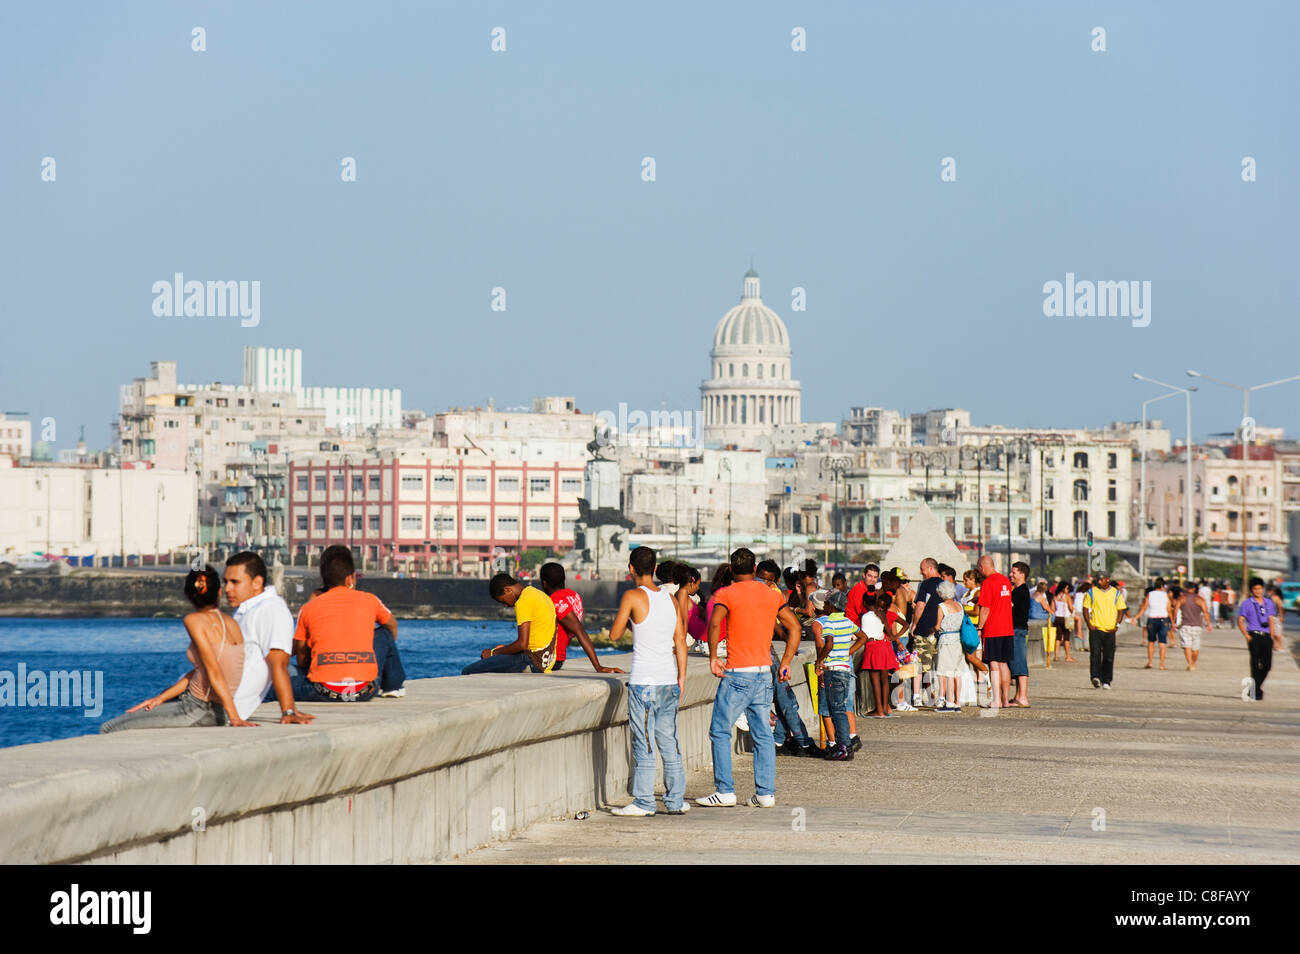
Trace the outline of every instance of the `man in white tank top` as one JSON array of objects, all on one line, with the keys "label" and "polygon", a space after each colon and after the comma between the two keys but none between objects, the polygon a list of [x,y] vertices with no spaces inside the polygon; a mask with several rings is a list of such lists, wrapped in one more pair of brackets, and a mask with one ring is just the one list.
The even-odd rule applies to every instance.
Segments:
[{"label": "man in white tank top", "polygon": [[656,552],[646,546],[633,549],[629,564],[636,586],[624,593],[610,632],[610,641],[618,642],[630,622],[633,638],[633,658],[627,690],[627,710],[632,739],[634,768],[631,788],[634,802],[612,810],[614,815],[640,817],[656,814],[654,790],[656,747],[662,760],[665,786],[664,804],[669,814],[684,814],[690,807],[685,801],[685,775],[677,733],[677,713],[686,673],[687,653],[685,629],[670,594],[654,581]]},{"label": "man in white tank top", "polygon": [[1139,618],[1146,610],[1147,651],[1148,659],[1144,669],[1152,669],[1155,645],[1159,644],[1159,669],[1165,670],[1168,635],[1171,626],[1169,593],[1164,578],[1157,578],[1153,589],[1145,595],[1138,613]]}]

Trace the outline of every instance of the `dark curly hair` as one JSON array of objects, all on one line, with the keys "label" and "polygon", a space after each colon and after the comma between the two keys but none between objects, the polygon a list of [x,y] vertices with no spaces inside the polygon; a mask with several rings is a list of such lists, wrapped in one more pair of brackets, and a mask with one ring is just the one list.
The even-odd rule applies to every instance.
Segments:
[{"label": "dark curly hair", "polygon": [[203,571],[191,570],[185,580],[184,591],[191,604],[197,609],[203,609],[219,605],[221,593],[221,581],[219,576],[211,565],[206,565]]}]

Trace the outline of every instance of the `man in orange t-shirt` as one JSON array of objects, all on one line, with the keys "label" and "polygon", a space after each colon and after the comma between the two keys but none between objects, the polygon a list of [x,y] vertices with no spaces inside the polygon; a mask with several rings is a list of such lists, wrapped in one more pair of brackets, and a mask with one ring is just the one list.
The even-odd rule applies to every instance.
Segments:
[{"label": "man in orange t-shirt", "polygon": [[[752,551],[742,547],[731,554],[730,565],[735,582],[716,593],[708,631],[711,672],[722,680],[716,693],[710,731],[716,791],[695,801],[704,807],[727,807],[736,805],[731,758],[731,729],[741,711],[746,713],[752,739],[756,794],[747,803],[752,807],[772,807],[775,803],[775,747],[769,722],[773,693],[771,673],[771,646],[775,622],[779,621],[786,630],[786,648],[779,666],[778,680],[785,683],[790,677],[790,665],[800,646],[800,625],[782,593],[755,579],[756,559]],[[716,653],[723,621],[726,620],[728,653],[725,665]]]},{"label": "man in orange t-shirt", "polygon": [[[384,689],[383,695],[402,695],[400,663],[396,658],[397,621],[376,595],[355,589],[356,577],[352,554],[346,546],[328,546],[321,556],[321,572],[324,590],[301,608],[294,638],[294,650],[301,675],[293,680],[295,701],[330,702],[368,701]],[[389,633],[376,636],[375,624],[385,628]],[[381,687],[381,673],[386,683]]]}]

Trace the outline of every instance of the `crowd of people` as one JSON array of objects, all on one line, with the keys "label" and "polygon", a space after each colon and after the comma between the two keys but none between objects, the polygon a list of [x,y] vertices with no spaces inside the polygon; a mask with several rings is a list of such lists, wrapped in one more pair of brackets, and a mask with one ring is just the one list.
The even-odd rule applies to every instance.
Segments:
[{"label": "crowd of people", "polygon": [[[1079,649],[1088,652],[1090,685],[1108,691],[1113,684],[1117,631],[1126,618],[1145,619],[1148,668],[1166,669],[1168,643],[1176,634],[1189,671],[1195,671],[1203,635],[1223,620],[1231,589],[1154,580],[1135,614],[1107,571],[1077,582],[1032,580],[1028,564],[1013,562],[1004,576],[989,553],[958,580],[955,568],[926,557],[915,584],[900,566],[884,571],[871,562],[853,584],[839,571],[823,589],[814,561],[786,569],[741,547],[714,571],[705,594],[700,571],[639,546],[629,556],[631,587],[623,593],[609,636],[615,643],[630,631],[633,645],[627,699],[634,761],[633,802],[614,811],[629,816],[653,815],[656,754],[663,762],[668,813],[689,811],[676,722],[690,652],[708,654],[710,670],[719,680],[710,729],[715,791],[694,801],[709,808],[737,804],[731,764],[732,727],[738,726],[751,734],[756,791],[750,806],[774,805],[776,754],[850,762],[861,747],[856,716],[882,719],[924,708],[951,715],[972,704],[989,709],[1029,708],[1028,637],[1032,622],[1042,623],[1046,664],[1076,662]],[[377,597],[359,589],[350,548],[332,545],[322,552],[320,586],[294,619],[255,552],[234,554],[220,577],[211,566],[188,573],[183,589],[194,610],[184,617],[191,670],[164,691],[103,724],[100,730],[252,724],[248,717],[273,691],[284,723],[311,723],[295,703],[361,702],[404,695],[405,676],[397,649],[398,621]],[[539,568],[539,588],[503,573],[488,582],[491,598],[514,611],[516,639],[485,648],[461,673],[552,673],[564,667],[569,643],[577,641],[597,673],[623,674],[602,664],[584,624],[582,598],[566,585],[564,567],[552,561]],[[1281,648],[1282,599],[1256,578],[1235,617],[1250,654],[1249,698],[1261,699],[1274,651]],[[817,652],[810,677],[823,744],[813,741],[789,683],[792,663],[805,639]],[[221,609],[223,592],[233,613]]]}]

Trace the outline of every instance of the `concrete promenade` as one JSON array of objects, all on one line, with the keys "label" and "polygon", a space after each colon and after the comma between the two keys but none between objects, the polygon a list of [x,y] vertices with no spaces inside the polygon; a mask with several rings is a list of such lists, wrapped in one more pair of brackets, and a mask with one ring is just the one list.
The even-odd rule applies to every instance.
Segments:
[{"label": "concrete promenade", "polygon": [[[1170,646],[1167,671],[1145,670],[1145,642],[1136,626],[1121,628],[1113,690],[1093,690],[1088,679],[1088,653],[1073,664],[1031,670],[1030,709],[943,715],[924,710],[885,720],[858,719],[863,748],[851,764],[779,757],[776,809],[694,809],[687,815],[623,820],[600,810],[584,821],[569,819],[536,822],[515,836],[456,859],[462,863],[771,863],[954,862],[1148,864],[1300,863],[1300,677],[1288,633],[1283,653],[1276,654],[1262,703],[1242,701],[1242,680],[1249,672],[1245,642],[1236,630],[1217,629],[1205,638],[1197,672],[1187,672],[1181,650]],[[751,760],[737,755],[734,764],[739,800],[753,793]],[[687,773],[691,798],[713,791],[708,767]]]}]

